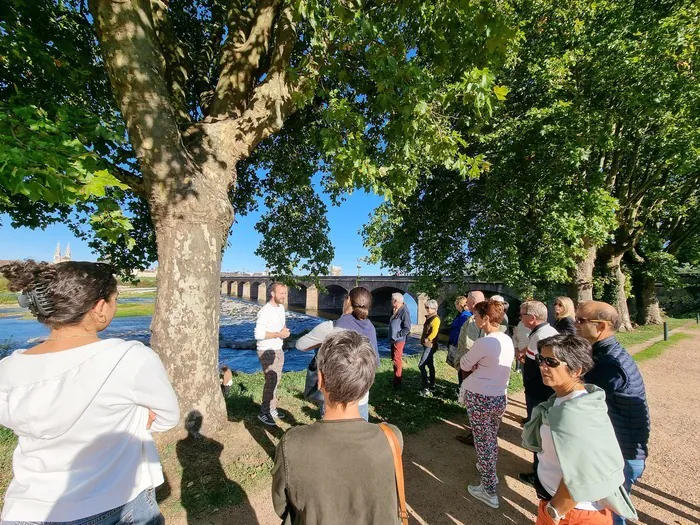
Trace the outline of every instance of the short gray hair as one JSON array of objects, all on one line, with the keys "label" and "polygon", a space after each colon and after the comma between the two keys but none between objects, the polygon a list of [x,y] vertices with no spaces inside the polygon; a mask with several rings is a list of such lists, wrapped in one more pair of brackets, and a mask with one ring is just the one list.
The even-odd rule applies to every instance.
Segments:
[{"label": "short gray hair", "polygon": [[316,356],[318,369],[322,373],[324,389],[331,403],[344,405],[359,400],[368,392],[374,381],[377,365],[377,359],[376,354],[369,339],[358,333],[350,330],[336,329],[325,339]]},{"label": "short gray hair", "polygon": [[585,339],[576,335],[566,334],[560,334],[542,340],[538,342],[538,350],[541,351],[545,347],[550,347],[555,357],[561,361],[565,362],[571,374],[581,369],[579,376],[582,377],[593,368],[594,364],[592,356],[592,345]]},{"label": "short gray hair", "polygon": [[395,292],[397,293],[392,293],[391,298],[393,300],[395,300],[400,302],[404,302],[404,295],[401,293]]},{"label": "short gray hair", "polygon": [[539,301],[527,301],[521,305],[521,314],[533,315],[538,321],[543,321],[543,322],[547,320],[548,312],[546,305]]},{"label": "short gray hair", "polygon": [[437,311],[438,307],[438,304],[436,300],[432,299],[426,301],[425,306],[427,308],[433,309]]}]

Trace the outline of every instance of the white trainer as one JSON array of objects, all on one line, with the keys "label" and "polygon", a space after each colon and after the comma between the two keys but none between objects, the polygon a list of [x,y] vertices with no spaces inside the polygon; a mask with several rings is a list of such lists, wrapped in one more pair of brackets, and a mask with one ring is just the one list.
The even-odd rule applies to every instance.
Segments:
[{"label": "white trainer", "polygon": [[468,492],[475,498],[479,500],[487,505],[492,508],[497,509],[499,508],[499,500],[497,495],[490,495],[486,492],[481,484],[479,485],[468,485]]}]

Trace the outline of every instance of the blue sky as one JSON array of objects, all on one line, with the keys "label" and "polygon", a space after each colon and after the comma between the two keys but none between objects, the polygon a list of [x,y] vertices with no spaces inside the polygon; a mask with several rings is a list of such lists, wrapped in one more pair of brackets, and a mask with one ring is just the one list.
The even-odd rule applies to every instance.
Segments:
[{"label": "blue sky", "polygon": [[[360,231],[374,209],[383,202],[382,197],[357,191],[350,195],[339,207],[334,207],[325,199],[329,209],[330,238],[335,250],[334,265],[341,266],[344,275],[357,275],[358,259],[368,254],[362,243]],[[12,229],[9,216],[0,214],[0,259],[16,259],[31,258],[41,260],[52,260],[57,241],[61,243],[62,249],[70,242],[73,260],[96,260],[97,254],[93,253],[84,241],[78,240],[64,225],[55,225],[42,230],[33,230],[26,228]],[[264,208],[245,217],[241,217],[235,226],[230,248],[224,254],[222,265],[223,271],[261,271],[265,269],[265,262],[254,254],[260,240],[260,235],[253,229]],[[363,262],[361,270],[362,275],[379,275],[382,269],[375,265],[369,266]]]}]

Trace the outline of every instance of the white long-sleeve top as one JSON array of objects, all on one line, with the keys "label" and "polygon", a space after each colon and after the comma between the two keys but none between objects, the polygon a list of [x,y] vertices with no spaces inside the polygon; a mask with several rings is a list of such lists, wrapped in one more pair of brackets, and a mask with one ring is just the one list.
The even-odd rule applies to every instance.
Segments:
[{"label": "white long-sleeve top", "polygon": [[273,306],[269,301],[258,311],[254,334],[258,351],[269,350],[278,350],[282,349],[284,339],[280,338],[265,339],[265,332],[279,332],[286,326],[285,310],[283,305]]},{"label": "white long-sleeve top", "polygon": [[512,337],[515,350],[517,351],[523,348],[527,348],[529,344],[530,329],[529,329],[523,325],[521,320],[516,327],[513,332],[513,337]]},{"label": "white long-sleeve top", "polygon": [[0,362],[0,424],[13,430],[18,437],[18,445],[13,456],[13,478],[5,495],[1,519],[9,521],[74,521],[118,507],[132,500],[145,489],[158,486],[164,481],[158,453],[147,426],[150,408],[156,415],[150,431],[165,431],[177,425],[179,418],[178,402],[161,361],[152,350],[139,342],[107,339],[61,352],[42,354],[26,354],[20,349]]}]

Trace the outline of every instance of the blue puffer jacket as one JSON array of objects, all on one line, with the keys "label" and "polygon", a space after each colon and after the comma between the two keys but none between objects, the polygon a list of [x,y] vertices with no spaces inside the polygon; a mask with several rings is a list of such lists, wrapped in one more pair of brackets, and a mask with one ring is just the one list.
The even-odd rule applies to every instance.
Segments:
[{"label": "blue puffer jacket", "polygon": [[637,366],[631,356],[614,337],[614,335],[593,344],[594,368],[585,375],[585,382],[596,385],[605,390],[608,413],[624,458],[628,460],[645,459],[648,455],[648,442],[650,434],[650,418],[643,379]]},{"label": "blue puffer jacket", "polygon": [[472,316],[472,312],[464,310],[453,320],[450,328],[449,339],[449,345],[456,346],[458,345],[460,331],[465,322]]}]

